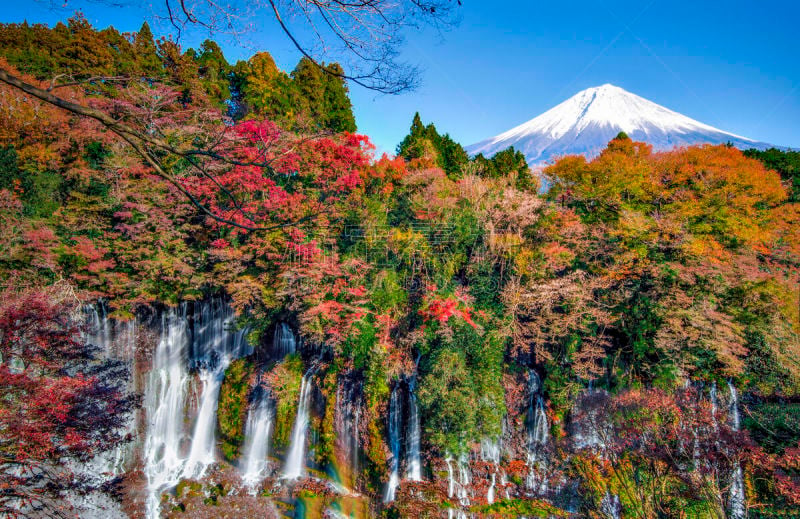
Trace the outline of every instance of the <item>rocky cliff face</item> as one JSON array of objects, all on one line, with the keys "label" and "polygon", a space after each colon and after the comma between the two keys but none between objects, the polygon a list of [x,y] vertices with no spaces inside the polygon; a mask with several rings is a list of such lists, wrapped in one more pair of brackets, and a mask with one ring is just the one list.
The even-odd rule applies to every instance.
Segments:
[{"label": "rocky cliff face", "polygon": [[[416,377],[413,372],[392,380],[385,399],[363,394],[362,373],[304,346],[288,322],[275,323],[272,340],[260,345],[247,345],[246,330],[235,329],[231,309],[221,300],[208,300],[139,315],[138,320],[120,323],[106,318],[102,303],[87,310],[91,328],[86,340],[102,347],[108,356],[125,359],[133,368],[129,387],[144,394],[140,413],[130,417],[131,443],[101,455],[81,469],[103,479],[119,491],[74,499],[83,517],[371,517],[389,508],[404,516],[431,513],[435,516],[472,517],[492,512],[528,515],[580,516],[583,501],[598,498],[607,517],[620,517],[620,497],[614,494],[594,496],[576,478],[575,460],[612,461],[619,455],[615,429],[608,417],[609,394],[586,388],[563,423],[554,424],[538,372],[534,370],[505,374],[508,410],[500,437],[465,439],[462,452],[442,452],[431,447],[423,436],[416,396]],[[738,429],[738,399],[733,385],[726,392],[686,386],[698,400],[692,405],[711,405],[712,427],[692,430],[697,443],[685,446],[698,464],[714,462],[704,458],[707,446],[727,421]],[[732,472],[730,491],[720,497],[734,517],[742,517],[741,467]]]}]

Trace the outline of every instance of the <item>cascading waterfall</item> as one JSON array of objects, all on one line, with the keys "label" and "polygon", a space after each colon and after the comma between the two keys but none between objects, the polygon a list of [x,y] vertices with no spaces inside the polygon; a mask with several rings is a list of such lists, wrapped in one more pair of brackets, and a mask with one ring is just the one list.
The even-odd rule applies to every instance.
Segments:
[{"label": "cascading waterfall", "polygon": [[[171,309],[162,315],[161,337],[153,356],[153,362],[145,392],[144,403],[148,424],[144,450],[145,471],[149,491],[147,508],[149,517],[158,517],[159,493],[177,484],[182,478],[201,478],[210,465],[215,462],[215,447],[216,413],[220,387],[225,371],[231,360],[252,353],[245,340],[246,330],[228,330],[234,315],[232,309],[219,298],[195,304],[192,324],[188,317],[188,304],[181,305],[179,309]],[[192,434],[187,436],[184,429],[187,390],[191,379],[190,368],[195,369],[202,384],[199,407]],[[188,440],[190,446],[186,455],[183,445]]]},{"label": "cascading waterfall", "polygon": [[466,519],[467,515],[461,507],[469,505],[469,496],[465,487],[469,482],[469,474],[465,469],[461,459],[458,463],[458,478],[457,480],[453,468],[453,458],[449,454],[444,460],[447,465],[447,497],[455,497],[460,507],[456,509],[448,508],[447,513],[448,519]]},{"label": "cascading waterfall", "polygon": [[712,422],[715,428],[717,428],[717,419],[716,417],[718,410],[719,405],[716,381],[713,381],[711,386],[709,394],[711,405]]},{"label": "cascading waterfall", "polygon": [[303,476],[305,472],[305,447],[307,432],[309,424],[309,412],[311,392],[311,378],[314,372],[314,368],[311,368],[303,375],[301,383],[301,388],[296,416],[292,434],[290,448],[287,455],[286,462],[283,473],[283,478],[292,480],[297,479]]},{"label": "cascading waterfall", "polygon": [[281,358],[293,354],[297,351],[297,339],[294,332],[287,322],[281,322],[276,326],[273,338],[273,350],[277,356]]},{"label": "cascading waterfall", "polygon": [[230,362],[227,356],[218,362],[215,368],[200,370],[199,377],[202,384],[201,402],[192,437],[191,448],[181,476],[186,479],[194,479],[203,477],[208,466],[216,460],[214,454],[215,448],[214,441],[215,437],[217,404],[219,399],[219,393],[225,370]]},{"label": "cascading waterfall", "polygon": [[252,489],[261,482],[268,468],[268,458],[270,439],[274,416],[269,392],[258,386],[254,394],[253,402],[249,411],[245,428],[245,441],[241,466],[243,483]]},{"label": "cascading waterfall", "polygon": [[338,385],[336,395],[336,415],[337,447],[344,457],[343,461],[347,462],[352,485],[356,484],[358,478],[360,445],[359,434],[359,425],[361,413],[361,398],[362,394],[360,385],[348,380],[344,380]]},{"label": "cascading waterfall", "polygon": [[612,494],[607,490],[601,502],[600,507],[601,510],[606,517],[610,519],[621,519],[622,507],[619,497]]},{"label": "cascading waterfall", "polygon": [[162,326],[161,337],[153,355],[153,361],[146,390],[144,403],[148,422],[147,434],[144,449],[145,473],[148,485],[147,516],[158,517],[159,495],[160,491],[177,483],[184,463],[180,448],[183,437],[183,428],[185,392],[189,377],[187,366],[188,324],[186,317],[186,305],[181,305],[180,309],[171,309],[162,316]]},{"label": "cascading waterfall", "polygon": [[452,519],[455,512],[456,519],[466,519],[466,514],[462,508],[469,506],[470,502],[468,491],[470,480],[469,469],[464,458],[460,458],[457,463],[458,475],[457,479],[454,470],[453,465],[454,459],[449,454],[445,460],[447,466],[448,476],[448,498],[456,497],[461,508],[456,510],[448,509],[448,517]]},{"label": "cascading waterfall", "polygon": [[208,302],[200,303],[195,313],[192,337],[192,354],[191,361],[192,367],[199,370],[199,378],[202,384],[199,410],[195,424],[190,451],[182,475],[185,479],[202,478],[207,469],[215,460],[215,444],[216,414],[220,388],[227,368],[232,360],[248,353],[245,339],[246,333],[244,329],[233,332],[228,329],[233,318],[232,309],[221,300],[215,299]]},{"label": "cascading waterfall", "polygon": [[[125,515],[118,502],[102,489],[104,484],[124,473],[133,455],[133,441],[118,444],[111,450],[100,451],[91,459],[85,462],[70,462],[66,465],[83,480],[94,485],[99,489],[84,493],[68,493],[67,498],[74,507],[76,514],[88,519],[111,517],[120,517]],[[136,391],[132,377],[135,348],[136,324],[134,320],[119,322],[109,317],[105,303],[101,300],[93,305],[87,305],[84,310],[87,325],[83,338],[86,344],[94,346],[98,351],[103,362],[111,362],[113,366],[119,366],[119,371],[115,370],[112,377],[126,377],[125,384],[130,392]],[[136,433],[135,414],[126,415],[127,423],[119,433],[133,437]]]},{"label": "cascading waterfall", "polygon": [[[88,321],[87,332],[84,338],[86,342],[100,349],[105,360],[122,361],[128,365],[126,388],[132,392],[136,391],[133,376],[136,342],[136,320],[121,322],[115,321],[109,317],[105,304],[101,299],[97,304],[87,306],[84,311]],[[117,476],[123,473],[133,453],[133,446],[132,441],[118,445],[110,451],[104,451],[97,455],[89,464],[89,473],[94,476],[111,477]],[[136,432],[136,425],[135,416],[130,414],[124,433],[133,436]]]},{"label": "cascading waterfall", "polygon": [[500,468],[500,463],[502,448],[500,439],[493,441],[486,439],[481,440],[481,460],[493,464],[493,469],[490,475],[490,484],[487,493],[487,501],[490,505],[495,499],[497,474],[501,473],[501,480],[503,480],[505,475]]},{"label": "cascading waterfall", "polygon": [[408,429],[407,440],[407,453],[408,459],[406,473],[406,477],[412,481],[422,481],[421,448],[421,434],[420,423],[417,400],[415,395],[416,383],[416,376],[409,381],[409,393],[408,397],[409,405]]},{"label": "cascading waterfall", "polygon": [[401,435],[402,424],[401,407],[402,405],[399,384],[395,384],[392,390],[390,398],[388,422],[389,445],[391,453],[390,464],[391,471],[389,480],[387,483],[384,498],[385,503],[393,501],[395,497],[396,490],[399,485],[399,474],[401,458]]},{"label": "cascading waterfall", "polygon": [[458,459],[458,470],[459,476],[458,480],[459,484],[457,490],[457,496],[462,506],[466,507],[470,506],[469,487],[471,483],[471,476],[466,458],[462,457]]},{"label": "cascading waterfall", "polygon": [[[737,460],[735,464],[733,473],[731,477],[731,482],[729,494],[730,517],[733,519],[744,519],[746,516],[746,509],[744,483],[743,472],[740,464]],[[740,428],[740,417],[738,407],[738,395],[735,387],[730,380],[728,384],[730,394],[729,407],[729,417],[731,428],[737,432]]]},{"label": "cascading waterfall", "polygon": [[728,380],[729,393],[730,395],[729,400],[729,417],[731,424],[732,429],[736,431],[740,430],[740,416],[738,408],[738,394],[736,389],[732,382]]},{"label": "cascading waterfall", "polygon": [[526,484],[529,489],[542,492],[546,490],[547,482],[545,477],[539,478],[536,470],[546,469],[546,460],[543,452],[549,437],[549,426],[544,404],[544,400],[540,392],[541,388],[540,378],[532,369],[529,373],[529,402],[527,462],[529,471],[526,480]]}]

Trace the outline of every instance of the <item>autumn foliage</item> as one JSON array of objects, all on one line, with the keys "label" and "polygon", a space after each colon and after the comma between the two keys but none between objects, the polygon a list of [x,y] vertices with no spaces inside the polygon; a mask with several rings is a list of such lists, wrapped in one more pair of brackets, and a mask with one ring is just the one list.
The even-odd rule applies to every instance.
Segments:
[{"label": "autumn foliage", "polygon": [[22,293],[4,292],[0,315],[0,386],[3,396],[3,405],[0,409],[0,493],[0,512],[13,518],[22,512],[26,514],[38,513],[46,517],[67,511],[69,506],[62,501],[62,492],[69,489],[77,493],[88,490],[87,482],[77,479],[65,463],[69,460],[87,460],[97,453],[111,448],[124,440],[125,418],[135,402],[124,390],[125,368],[117,362],[103,360],[93,346],[85,344],[65,294],[54,289],[40,292],[32,291]]}]

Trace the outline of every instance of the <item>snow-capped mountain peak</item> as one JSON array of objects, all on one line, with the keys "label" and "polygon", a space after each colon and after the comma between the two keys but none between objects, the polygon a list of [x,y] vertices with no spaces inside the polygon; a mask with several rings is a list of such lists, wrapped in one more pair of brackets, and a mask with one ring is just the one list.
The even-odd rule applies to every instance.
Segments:
[{"label": "snow-capped mountain peak", "polygon": [[668,149],[678,146],[703,143],[719,144],[729,142],[740,148],[766,148],[768,145],[712,127],[666,108],[611,84],[606,84],[584,90],[535,118],[503,133],[468,147],[470,154],[482,153],[487,156],[512,146],[523,152],[531,165],[540,165],[558,156],[566,154],[584,154],[590,157],[600,152],[613,137],[623,130],[633,139],[648,142],[656,149]]}]

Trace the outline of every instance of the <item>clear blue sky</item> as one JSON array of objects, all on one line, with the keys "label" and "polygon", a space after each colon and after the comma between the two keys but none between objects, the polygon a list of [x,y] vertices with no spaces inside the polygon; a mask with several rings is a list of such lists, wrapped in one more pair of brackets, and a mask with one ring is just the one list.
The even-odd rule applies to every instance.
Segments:
[{"label": "clear blue sky", "polygon": [[[523,1],[512,2],[464,0],[460,25],[441,35],[431,30],[408,33],[403,58],[423,68],[422,85],[417,91],[398,96],[385,96],[354,86],[350,89],[360,133],[368,134],[380,149],[391,152],[407,131],[415,111],[465,145],[498,133],[534,117],[582,89],[609,82],[703,122],[740,135],[780,145],[800,148],[800,1],[711,0]],[[300,57],[271,22],[257,20],[245,46],[223,44],[229,60],[245,58],[256,49],[270,51],[283,69],[291,70]],[[101,28],[110,24],[122,31],[137,30],[143,18],[152,16],[147,7],[114,8],[94,2],[72,2],[66,5],[83,9],[89,21]],[[70,12],[49,10],[50,1],[22,0],[5,4],[0,21],[53,23],[68,16]],[[189,35],[183,45],[196,44],[198,35]]]}]

